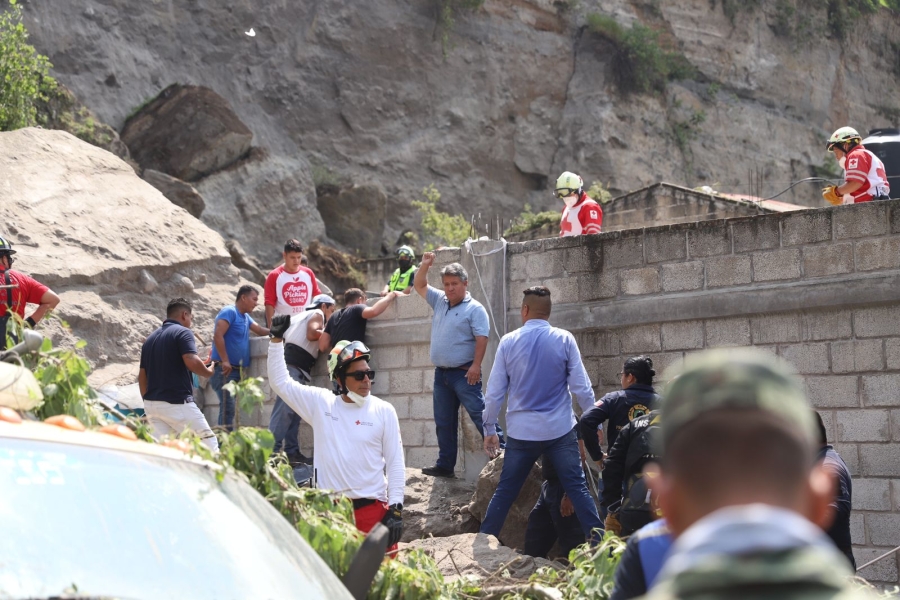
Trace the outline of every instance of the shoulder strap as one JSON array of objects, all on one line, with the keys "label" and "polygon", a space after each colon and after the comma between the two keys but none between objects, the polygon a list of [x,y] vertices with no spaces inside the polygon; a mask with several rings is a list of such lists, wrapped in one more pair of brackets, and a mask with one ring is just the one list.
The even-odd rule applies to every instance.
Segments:
[{"label": "shoulder strap", "polygon": [[6,285],[6,303],[8,315],[12,313],[12,296],[13,290],[10,286],[12,285],[11,280],[9,273],[9,270],[4,271],[4,285]]}]

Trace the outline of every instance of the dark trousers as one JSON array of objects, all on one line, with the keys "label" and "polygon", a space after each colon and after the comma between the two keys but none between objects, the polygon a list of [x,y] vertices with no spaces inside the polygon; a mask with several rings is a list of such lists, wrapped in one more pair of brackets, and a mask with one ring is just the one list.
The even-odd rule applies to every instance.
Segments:
[{"label": "dark trousers", "polygon": [[[483,425],[482,416],[485,405],[481,382],[469,384],[466,378],[467,371],[463,369],[449,369],[435,368],[433,399],[433,409],[439,453],[436,463],[438,467],[452,471],[455,467],[458,449],[459,410],[461,404],[466,410],[479,432],[483,437]],[[498,424],[497,431],[503,446],[503,433]]]},{"label": "dark trousers", "polygon": [[554,543],[558,540],[563,555],[567,557],[571,550],[585,542],[585,538],[583,529],[575,514],[565,517],[561,516],[560,505],[565,492],[558,480],[545,480],[542,484],[541,494],[529,516],[525,534],[523,553],[527,555],[546,558]]}]

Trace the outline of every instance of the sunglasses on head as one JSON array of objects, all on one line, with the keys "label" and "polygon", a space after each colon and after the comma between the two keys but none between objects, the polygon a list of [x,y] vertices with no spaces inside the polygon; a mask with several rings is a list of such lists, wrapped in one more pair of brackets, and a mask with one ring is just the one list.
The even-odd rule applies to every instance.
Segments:
[{"label": "sunglasses on head", "polygon": [[556,196],[559,198],[563,198],[567,196],[571,195],[577,192],[577,189],[567,188],[560,188],[555,191]]},{"label": "sunglasses on head", "polygon": [[374,382],[376,372],[373,370],[362,370],[348,373],[348,377],[351,377],[357,381],[363,381],[364,377],[368,377],[370,382]]}]

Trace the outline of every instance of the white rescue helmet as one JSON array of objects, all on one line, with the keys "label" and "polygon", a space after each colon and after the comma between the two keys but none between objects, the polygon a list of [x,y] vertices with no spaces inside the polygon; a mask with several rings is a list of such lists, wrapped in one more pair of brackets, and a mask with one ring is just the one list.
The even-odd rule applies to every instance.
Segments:
[{"label": "white rescue helmet", "polygon": [[583,181],[581,177],[574,173],[566,171],[561,174],[556,181],[555,192],[556,197],[563,198],[575,194],[580,195],[583,190]]}]

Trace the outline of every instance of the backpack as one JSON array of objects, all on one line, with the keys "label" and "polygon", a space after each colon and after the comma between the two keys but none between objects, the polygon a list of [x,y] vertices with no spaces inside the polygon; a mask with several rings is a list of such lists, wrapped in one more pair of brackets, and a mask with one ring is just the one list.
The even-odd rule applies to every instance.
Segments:
[{"label": "backpack", "polygon": [[659,459],[658,440],[661,430],[660,412],[655,410],[644,416],[639,417],[632,421],[633,434],[626,453],[624,476],[625,482],[624,496],[618,514],[623,536],[629,535],[652,520],[653,509],[650,491],[645,480],[643,472],[645,465]]}]

